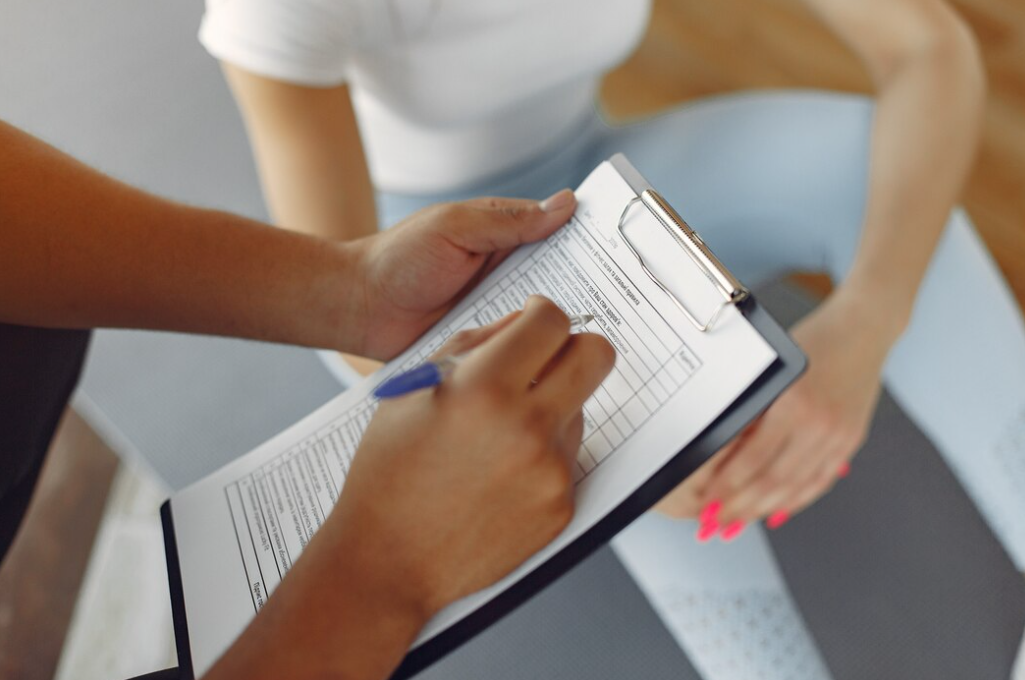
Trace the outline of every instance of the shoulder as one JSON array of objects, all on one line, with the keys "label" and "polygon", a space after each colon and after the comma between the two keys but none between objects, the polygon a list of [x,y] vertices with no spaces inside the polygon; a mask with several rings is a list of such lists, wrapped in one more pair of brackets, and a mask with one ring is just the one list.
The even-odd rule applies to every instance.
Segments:
[{"label": "shoulder", "polygon": [[337,84],[345,79],[347,55],[361,43],[373,38],[368,31],[373,25],[374,4],[367,0],[208,0],[199,33],[200,42],[215,57],[257,74],[300,84],[320,86]]}]

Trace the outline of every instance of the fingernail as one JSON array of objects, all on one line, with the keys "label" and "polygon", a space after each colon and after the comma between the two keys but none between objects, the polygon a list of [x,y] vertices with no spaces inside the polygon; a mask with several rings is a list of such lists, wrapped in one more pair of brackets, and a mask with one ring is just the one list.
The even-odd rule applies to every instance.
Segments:
[{"label": "fingernail", "polygon": [[782,510],[774,513],[767,518],[766,525],[769,529],[776,529],[786,523],[789,518],[788,512]]},{"label": "fingernail", "polygon": [[713,500],[702,509],[699,516],[699,521],[703,524],[713,522],[721,509],[722,503],[717,500]]},{"label": "fingernail", "polygon": [[850,465],[848,462],[844,462],[837,470],[837,477],[842,478],[846,477],[850,472]]},{"label": "fingernail", "polygon": [[548,213],[559,211],[569,206],[573,200],[573,192],[569,189],[563,189],[540,202],[539,206],[542,211]]},{"label": "fingernail", "polygon": [[724,542],[728,542],[734,539],[741,534],[745,527],[745,523],[738,520],[732,522],[724,528],[721,533],[721,538]]},{"label": "fingernail", "polygon": [[719,530],[719,525],[713,521],[712,522],[702,523],[696,535],[697,540],[702,543],[708,542],[715,534]]}]

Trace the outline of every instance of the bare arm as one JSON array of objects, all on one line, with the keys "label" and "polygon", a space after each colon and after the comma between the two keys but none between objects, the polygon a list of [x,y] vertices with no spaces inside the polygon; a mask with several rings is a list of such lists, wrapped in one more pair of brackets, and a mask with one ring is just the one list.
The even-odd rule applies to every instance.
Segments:
[{"label": "bare arm", "polygon": [[163,329],[235,336],[321,347],[354,347],[356,340],[345,335],[358,325],[350,322],[351,292],[361,286],[351,252],[338,245],[280,230],[230,214],[186,206],[146,194],[94,171],[31,136],[0,122],[0,311],[0,320],[29,325],[73,327],[106,326]]},{"label": "bare arm", "polygon": [[268,207],[276,224],[330,239],[348,240],[373,233],[377,228],[373,190],[355,117],[347,87],[315,88],[291,84],[259,76],[225,63],[223,69],[243,116],[252,146]]},{"label": "bare arm", "polygon": [[[423,391],[380,407],[363,440],[338,504],[263,611],[211,671],[209,678],[345,678],[371,680],[388,676],[427,619],[447,603],[496,581],[556,535],[572,516],[572,466],[582,432],[581,405],[612,368],[614,350],[600,335],[570,335],[568,318],[551,302],[532,297],[525,310],[489,327],[453,336],[446,351],[462,352],[485,343],[438,391]],[[182,206],[139,191],[101,175],[26,134],[0,122],[0,321],[59,327],[124,326],[193,331],[351,349],[381,356],[393,356],[447,311],[471,283],[491,270],[518,244],[545,237],[565,223],[576,207],[572,194],[563,190],[545,202],[490,198],[422,210],[391,231],[346,245],[279,230],[228,214]]]},{"label": "bare arm", "polygon": [[973,36],[944,0],[804,0],[851,48],[867,67],[878,94],[872,140],[868,199],[859,253],[845,286],[863,292],[876,304],[887,303],[892,341],[906,324],[919,285],[951,209],[958,200],[974,157],[984,103],[984,73]]},{"label": "bare arm", "polygon": [[415,213],[389,231],[348,243],[332,242],[277,229],[231,214],[187,206],[158,198],[102,175],[27,134],[0,122],[0,315],[4,322],[51,327],[130,327],[225,335],[358,352],[378,359],[394,356],[451,308],[469,287],[519,244],[543,238],[565,223],[576,207],[572,192],[562,190],[545,202],[513,199],[486,199],[433,206]]},{"label": "bare arm", "polygon": [[811,360],[808,372],[748,430],[722,450],[707,467],[663,501],[659,509],[673,516],[694,516],[704,506],[703,517],[715,517],[708,528],[721,527],[725,536],[736,535],[746,522],[770,515],[769,526],[776,527],[823,495],[839,479],[866,436],[880,390],[880,377],[887,355],[909,321],[915,297],[952,207],[957,201],[973,159],[983,106],[984,78],[977,50],[970,32],[943,0],[805,0],[808,6],[848,44],[867,67],[877,91],[864,222],[858,252],[850,273],[826,301],[795,328],[794,335]]}]

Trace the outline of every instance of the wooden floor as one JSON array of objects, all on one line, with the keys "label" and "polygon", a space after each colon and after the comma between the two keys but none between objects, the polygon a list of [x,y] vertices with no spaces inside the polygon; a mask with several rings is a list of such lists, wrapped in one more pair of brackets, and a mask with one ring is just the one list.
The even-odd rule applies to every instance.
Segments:
[{"label": "wooden floor", "polygon": [[[810,87],[869,93],[871,84],[854,57],[795,0],[656,0],[654,13],[645,41],[634,56],[606,79],[603,95],[609,113],[621,119],[642,115],[697,97],[752,88],[783,87]],[[980,153],[964,201],[986,243],[992,251],[1021,304],[1025,307],[1025,3],[1021,0],[954,0],[954,4],[979,37],[989,79],[990,92]]]},{"label": "wooden floor", "polygon": [[77,415],[69,410],[60,426],[28,512],[13,545],[0,567],[0,680],[45,680],[53,677],[116,466],[118,460]]}]

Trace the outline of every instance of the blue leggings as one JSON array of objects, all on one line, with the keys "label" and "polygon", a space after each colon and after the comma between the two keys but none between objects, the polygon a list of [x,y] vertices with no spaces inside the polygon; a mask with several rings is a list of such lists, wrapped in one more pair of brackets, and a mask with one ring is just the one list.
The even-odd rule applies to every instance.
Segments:
[{"label": "blue leggings", "polygon": [[[610,127],[596,118],[582,124],[576,136],[544,159],[464,191],[428,196],[380,195],[379,204],[383,224],[392,224],[423,205],[484,195],[543,197],[564,186],[575,187],[595,165],[616,152],[623,152],[746,284],[755,285],[795,270],[821,271],[840,282],[852,263],[858,243],[866,196],[873,109],[871,100],[858,96],[802,91],[743,94],[704,100],[625,127]],[[1025,325],[1011,293],[963,210],[954,211],[918,296],[909,328],[892,352],[884,371],[884,384],[919,428],[930,438],[969,493],[1020,570],[1025,570]],[[684,558],[679,551],[658,549],[693,534],[693,527],[645,517],[619,539],[615,545],[645,592],[646,564]],[[769,544],[751,528],[747,577],[764,579],[776,572]],[[688,644],[682,632],[681,642],[708,679],[729,677],[716,671],[715,653]],[[707,555],[694,568],[722,580],[722,572]],[[806,638],[810,657],[815,653],[797,618],[795,636]]]}]

